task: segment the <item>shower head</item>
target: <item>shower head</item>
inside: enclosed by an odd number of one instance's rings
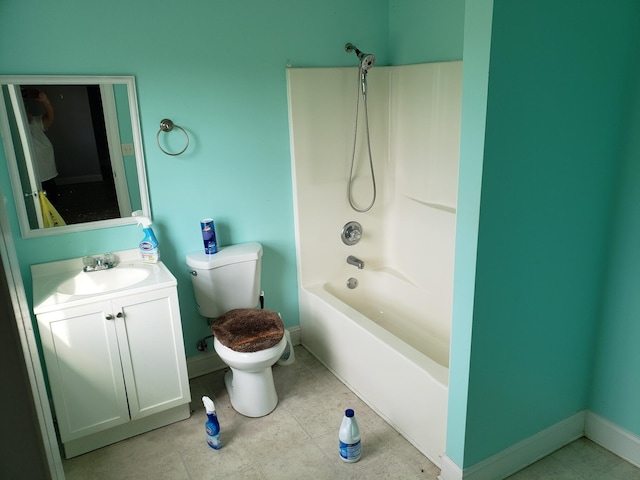
[[[360,66],[365,73],[367,71],[375,65],[375,56],[371,54],[366,54],[350,43],[345,44],[345,52],[349,53],[354,50],[360,62]]]
[[[367,71],[375,65],[375,56],[371,54],[365,54],[361,56],[359,56],[360,60],[360,65],[363,71]]]

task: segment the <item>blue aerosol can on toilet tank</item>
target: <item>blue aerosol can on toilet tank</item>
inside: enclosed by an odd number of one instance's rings
[[[204,246],[204,250],[205,254],[214,254],[218,251],[215,231],[214,222],[212,218],[205,218],[200,221],[203,240]]]

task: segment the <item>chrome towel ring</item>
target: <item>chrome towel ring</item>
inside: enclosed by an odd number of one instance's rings
[[[167,119],[163,119],[160,123],[160,128],[156,136],[156,142],[161,151],[166,154],[172,156],[176,156],[180,155],[186,151],[189,145],[190,140],[187,132],[183,128],[179,126],[174,124],[171,120]],[[175,128],[181,130],[184,134],[186,138],[186,144],[184,148],[180,151],[176,153],[169,152],[164,149],[160,144],[159,137],[161,132],[171,132]]]

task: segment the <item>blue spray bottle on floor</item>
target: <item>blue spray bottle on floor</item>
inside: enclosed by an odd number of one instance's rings
[[[213,401],[207,396],[203,396],[202,399],[208,417],[205,426],[207,442],[210,447],[216,450],[222,448],[222,443],[220,433],[220,427]]]

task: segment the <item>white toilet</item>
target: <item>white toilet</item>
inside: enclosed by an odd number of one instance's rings
[[[248,417],[260,417],[268,414],[275,409],[278,399],[273,380],[272,367],[282,356],[288,341],[278,313],[255,309],[259,302],[262,246],[255,242],[222,247],[216,254],[210,255],[200,252],[188,254],[186,260],[190,269],[198,310],[202,316],[216,320],[212,326],[214,337],[214,349],[223,362],[231,368],[224,377],[231,403],[235,410]],[[243,333],[244,324],[251,324],[251,333]],[[222,336],[220,328],[226,325]]]

